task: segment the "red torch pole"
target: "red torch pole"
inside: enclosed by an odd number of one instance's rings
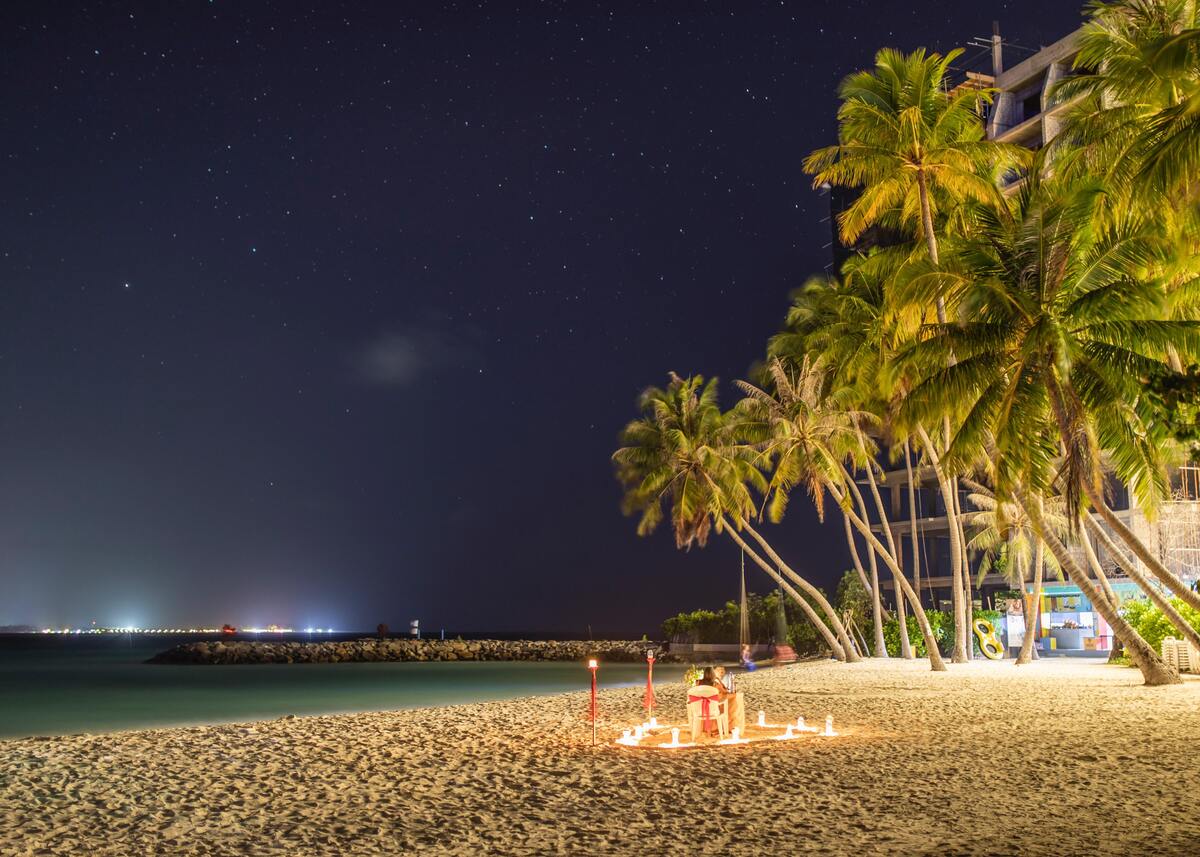
[[[648,718],[653,716],[654,705],[656,701],[652,683],[653,669],[653,665],[655,661],[654,651],[650,649],[647,653],[648,671],[647,686],[644,698],[644,702],[648,712]]]
[[[598,664],[597,659],[590,659],[588,663],[588,667],[591,673],[591,715],[593,738],[592,743],[595,747],[597,739],[596,731],[597,705],[597,688],[596,675]]]

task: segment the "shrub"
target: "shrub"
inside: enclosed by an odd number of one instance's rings
[[[941,654],[948,656],[953,653],[953,618],[950,612],[940,610],[926,609],[925,614]],[[884,638],[887,651],[890,656],[898,657],[900,653],[900,641],[898,621],[894,615],[884,623]],[[910,641],[915,657],[927,657],[927,652],[923,636],[914,615],[906,615]],[[972,618],[983,618],[996,625],[1001,617],[1001,612],[994,610],[975,610]],[[980,650],[973,631],[969,629],[974,651],[978,654]]]
[[[1139,599],[1126,602],[1121,608],[1121,614],[1147,643],[1156,651],[1161,651],[1162,640],[1167,637],[1179,637],[1179,632],[1161,611],[1147,599]],[[1189,606],[1178,597],[1169,599],[1172,605],[1192,627],[1200,631],[1200,612]]]
[[[798,654],[814,654],[825,648],[825,643],[807,619],[801,607],[789,597],[783,597],[783,628],[780,627],[780,593],[771,592],[764,596],[748,593],[747,598],[751,640],[758,643],[775,642],[781,633]],[[668,640],[696,643],[736,643],[739,637],[740,609],[738,602],[729,600],[720,611],[701,609],[680,613],[664,621],[662,627],[663,634]]]

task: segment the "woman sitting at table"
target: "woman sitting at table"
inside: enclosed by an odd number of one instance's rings
[[[723,703],[729,695],[725,686],[717,677],[713,667],[705,667],[701,679],[696,683],[696,687],[709,687],[717,692],[710,694],[705,694],[706,698],[712,700],[715,708]],[[718,728],[715,719],[705,717],[702,727],[706,733],[714,731]],[[700,699],[689,694],[689,703]],[[705,708],[706,712],[709,706],[706,702]]]

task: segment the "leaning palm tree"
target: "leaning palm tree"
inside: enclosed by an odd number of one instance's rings
[[[884,370],[899,341],[914,334],[920,326],[922,311],[908,306],[898,312],[885,301],[887,284],[903,261],[903,253],[888,249],[849,259],[843,266],[841,279],[812,280],[792,298],[785,329],[770,340],[769,355],[781,360],[785,367],[799,371],[806,358],[827,369],[828,385],[842,389],[838,397],[852,413],[861,412],[872,416],[855,421],[857,443],[845,458],[855,471],[845,480],[861,517],[868,518],[865,500],[857,489],[854,476],[861,472],[876,510],[886,546],[898,566],[904,565],[900,539],[893,534],[892,525],[880,495],[876,442],[869,434],[887,435],[886,418],[895,389],[904,383]],[[903,598],[896,587],[901,656],[912,658]],[[875,580],[874,615],[877,656],[884,656],[881,597]],[[912,536],[914,579],[919,560],[919,547],[915,537],[915,506],[910,503],[910,532]],[[850,550],[858,568],[851,523],[844,519]],[[876,554],[868,551],[873,580],[877,579]]]
[[[745,396],[734,408],[738,434],[754,444],[771,468],[767,505],[768,514],[772,521],[781,521],[794,488],[805,487],[819,515],[823,518],[825,493],[835,500],[858,532],[890,569],[899,589],[913,607],[934,670],[945,670],[932,630],[915,594],[894,557],[873,533],[869,523],[852,508],[847,475],[843,465],[844,450],[858,442],[859,432],[856,422],[866,415],[856,415],[825,394],[825,371],[807,359],[791,374],[777,358],[768,363],[772,392],[744,381],[738,383]]]
[[[1150,685],[1179,680],[1095,587],[1055,533],[1034,501],[1061,483],[1068,522],[1076,530],[1086,501],[1106,518],[1104,460],[1149,511],[1167,488],[1161,453],[1167,440],[1142,391],[1148,373],[1166,372],[1169,348],[1190,361],[1200,356],[1200,322],[1165,319],[1161,284],[1146,276],[1161,251],[1153,227],[1131,215],[1101,226],[1094,215],[1103,189],[1094,185],[1041,181],[1035,176],[1022,188],[1012,212],[989,210],[977,214],[978,234],[957,243],[952,264],[943,266],[946,282],[954,280],[961,314],[954,324],[936,325],[929,338],[910,347],[898,360],[922,367],[924,376],[903,403],[904,418],[927,420],[952,412],[958,425],[945,464],[959,472],[986,455],[993,463],[997,497],[1019,503],[1059,564],[1109,623]],[[947,354],[957,355],[957,364],[946,365]]]
[[[641,417],[629,423],[621,434],[622,445],[613,455],[619,481],[626,487],[622,508],[627,514],[640,513],[638,535],[650,535],[662,521],[667,506],[677,547],[705,546],[711,532],[725,533],[796,602],[839,660],[859,660],[854,647],[834,610],[818,589],[786,566],[749,522],[758,512],[750,488],[766,491],[766,480],[753,461],[754,453],[738,444],[718,404],[716,379],[705,382],[701,376],[682,378],[672,373],[666,389],[651,387],[640,396]],[[778,567],[779,571],[741,538],[740,531],[748,532]],[[827,621],[787,581],[797,584],[826,613]]]

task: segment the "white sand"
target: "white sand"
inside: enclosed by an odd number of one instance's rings
[[[292,719],[251,724],[0,742],[0,855],[184,855],[465,854],[679,854],[687,841],[694,857],[736,854],[1200,854],[1200,679],[1178,687],[1142,688],[1135,670],[1059,658],[1025,667],[979,662],[933,675],[925,662],[820,663],[760,672],[740,681],[751,717],[762,707],[771,719],[804,715],[815,724],[832,712],[841,737],[700,750],[652,751],[590,745],[586,693],[451,708]],[[640,719],[640,689],[603,692],[604,738]],[[682,686],[658,685],[664,718],[683,719]]]

